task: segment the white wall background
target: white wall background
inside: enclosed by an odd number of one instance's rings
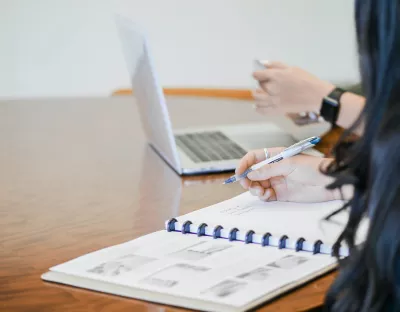
[[[116,88],[130,86],[113,17],[116,11],[132,18],[147,30],[158,73],[163,86],[238,87],[254,87],[251,78],[252,62],[254,58],[279,60],[304,67],[322,78],[341,83],[356,82],[358,78],[353,20],[353,1],[348,0],[123,0],[0,0],[0,97],[73,96],[107,96]]]

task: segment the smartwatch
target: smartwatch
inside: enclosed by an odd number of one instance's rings
[[[333,125],[336,125],[336,122],[339,114],[340,108],[340,99],[343,93],[347,91],[340,88],[336,87],[330,94],[323,98],[323,99],[320,111],[320,116],[324,118],[325,121],[329,122]]]

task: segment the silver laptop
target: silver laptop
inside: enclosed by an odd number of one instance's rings
[[[161,157],[178,173],[182,175],[192,175],[202,173],[230,171],[235,169],[239,159],[245,155],[248,150],[267,147],[288,146],[295,142],[294,138],[286,131],[272,123],[244,124],[228,126],[219,126],[203,128],[189,128],[173,130],[162,89],[159,84],[150,52],[148,43],[143,32],[139,30],[138,26],[130,20],[117,15],[116,21],[121,40],[123,50],[132,85],[137,102],[141,120],[148,142]]]

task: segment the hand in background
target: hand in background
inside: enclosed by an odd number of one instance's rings
[[[258,196],[262,201],[281,201],[304,202],[320,202],[332,200],[340,198],[337,193],[324,188],[334,180],[320,172],[321,164],[324,168],[333,160],[329,159],[299,154],[301,155],[288,158],[276,163],[266,165],[259,169],[250,173],[247,178],[240,181],[243,188],[250,191],[254,196]],[[260,149],[249,152],[242,158],[236,170],[235,174],[240,174],[253,165],[266,159],[264,150]],[[281,152],[284,148],[269,148],[268,150],[270,157],[276,155]]]
[[[269,62],[265,64],[266,69],[254,72],[253,76],[258,82],[260,86],[253,94],[255,101],[256,108],[259,113],[265,113],[268,107],[274,107],[285,112],[319,111],[323,98],[331,92],[336,86],[326,81],[320,79],[308,72],[300,68],[291,66],[278,62]]]

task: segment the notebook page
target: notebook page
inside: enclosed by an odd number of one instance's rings
[[[261,236],[268,232],[272,234],[271,241],[272,245],[278,245],[279,240],[284,234],[289,237],[289,243],[294,249],[297,240],[301,237],[307,241],[303,245],[309,244],[311,251],[316,240],[321,240],[328,249],[328,253],[346,224],[348,216],[347,212],[340,213],[328,221],[322,220],[330,213],[343,206],[343,201],[333,201],[317,203],[264,202],[246,192],[239,196],[176,218],[177,219],[176,228],[180,231],[185,221],[189,220],[193,223],[190,226],[190,231],[196,233],[198,228],[202,223],[206,223],[205,234],[212,236],[216,226],[220,225],[224,228],[221,232],[221,237],[228,237],[230,230],[236,228],[240,231],[236,233],[237,239],[244,240],[246,234],[249,230],[253,230],[256,234],[254,239],[261,241]],[[361,241],[366,232],[366,224],[363,224],[362,228],[359,232],[359,241]]]
[[[226,240],[215,240],[209,237],[198,237],[194,235],[184,235],[178,232],[171,232],[161,231],[147,235],[135,240],[88,254],[54,267],[49,270],[70,275],[154,292],[156,297],[160,293],[240,307],[289,285],[294,285],[306,277],[311,278],[335,266],[335,259],[325,255],[315,255],[305,252],[296,252],[269,247],[261,247],[257,245],[246,245],[240,242],[230,242]]]

